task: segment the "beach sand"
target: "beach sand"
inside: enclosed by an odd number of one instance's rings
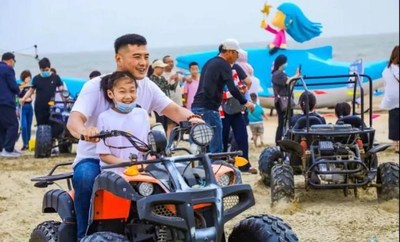
[[[234,225],[247,216],[261,214],[272,214],[280,217],[292,227],[301,241],[366,241],[375,236],[379,242],[390,241],[399,241],[399,200],[378,203],[375,188],[370,188],[366,190],[359,189],[359,198],[357,199],[352,195],[345,197],[342,190],[311,190],[307,191],[301,188],[296,189],[295,202],[288,204],[279,204],[275,208],[270,208],[270,190],[261,183],[259,175],[243,174],[243,182],[252,185],[257,204],[226,224],[226,233],[229,234]],[[12,242],[17,241],[27,241],[32,231],[38,223],[48,220],[60,220],[56,214],[42,214],[41,209],[43,196],[46,191],[58,187],[54,185],[45,189],[36,188],[30,180],[32,177],[46,175],[55,164],[74,160],[72,155],[63,155],[46,159],[33,159],[33,152],[27,152],[17,159],[10,159],[0,158],[0,241]],[[265,132],[264,137],[265,147],[259,149],[250,144],[250,160],[253,166],[258,166],[258,156],[266,146],[273,144],[276,125],[276,116],[271,116],[265,122]],[[387,136],[387,112],[375,109],[377,115],[373,121],[376,132],[376,143],[389,143]],[[379,154],[379,163],[391,161],[399,163],[399,157],[392,148]],[[335,122],[332,109],[323,109],[318,111],[324,114],[328,122]],[[305,184],[302,176],[295,176],[296,188]],[[374,108],[378,107],[380,97],[374,103]],[[69,167],[59,170],[66,172],[70,171]],[[67,185],[63,182],[59,184],[65,189]],[[17,148],[22,147],[19,142]]]

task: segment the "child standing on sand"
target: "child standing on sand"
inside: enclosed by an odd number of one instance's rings
[[[258,103],[257,105],[257,96],[254,92],[250,94],[251,99],[254,104],[254,110],[248,112],[248,116],[250,128],[252,133],[252,139],[254,143],[255,147],[257,147],[257,141],[259,137],[261,142],[260,147],[264,145],[263,140],[264,129],[263,120],[264,118],[266,121],[267,117],[262,108]]]
[[[137,83],[133,76],[128,72],[117,71],[103,78],[101,82],[101,87],[107,100],[112,104],[111,108],[101,113],[98,118],[97,127],[100,130],[121,130],[132,134],[142,141],[147,142],[147,138],[150,127],[149,116],[145,110],[137,106],[135,102],[137,95]],[[131,154],[136,154],[140,160],[143,158],[143,154],[133,147],[132,148],[120,149],[112,148],[105,145],[103,141],[97,142],[96,153],[99,154],[101,167],[102,167],[108,164],[114,164],[126,161],[128,161]],[[112,137],[107,139],[107,145],[115,147],[128,147],[133,145],[124,137]],[[115,168],[109,170],[119,174],[123,172],[125,168]]]

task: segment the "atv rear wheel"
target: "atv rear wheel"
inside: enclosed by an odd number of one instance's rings
[[[59,235],[58,229],[61,223],[60,222],[52,221],[45,221],[37,226],[32,232],[29,241],[32,242],[54,242],[58,241],[58,233]]]
[[[51,126],[49,125],[39,125],[38,127],[37,125],[36,140],[34,156],[36,158],[41,158],[50,157],[51,153],[52,145],[52,141]]]
[[[277,217],[271,215],[261,214],[263,215],[250,216],[243,220],[233,228],[232,232],[229,237],[228,242],[241,242],[245,241],[260,242],[276,242],[274,241],[291,242],[298,241],[297,236],[290,226],[281,219]]]
[[[294,199],[294,177],[292,168],[288,165],[284,164],[278,164],[274,166],[273,167],[271,173],[271,203],[273,204],[283,199],[289,202]]]
[[[72,143],[68,142],[64,142],[64,143],[59,144],[59,152],[62,153],[71,153],[72,151]]]
[[[399,199],[399,164],[392,162],[389,162],[378,165],[378,169],[377,184],[380,184],[380,187],[377,187],[377,192],[378,200],[381,201],[386,201],[392,199]]]
[[[262,178],[263,183],[267,186],[270,186],[271,180],[271,171],[273,166],[278,163],[278,160],[283,158],[282,151],[281,153],[280,148],[275,146],[276,147],[269,147],[265,149],[264,150],[260,155],[259,158],[259,162],[258,160],[260,174]]]
[[[82,238],[81,242],[124,242],[129,242],[129,241],[126,236],[119,234],[111,232],[97,232],[83,238]]]

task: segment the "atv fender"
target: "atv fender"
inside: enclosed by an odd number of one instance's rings
[[[279,143],[280,150],[283,152],[293,153],[300,157],[301,157],[303,153],[303,149],[300,145],[300,144],[294,141],[285,139],[286,140],[281,140]]]
[[[43,200],[43,204],[42,211],[44,213],[58,213],[63,222],[66,222],[71,223],[71,222],[75,223],[76,219],[74,208],[74,204],[72,199],[68,192],[58,189],[53,189],[45,193]]]
[[[368,157],[372,155],[385,150],[389,147],[391,146],[388,144],[379,144],[381,145],[377,145],[373,147],[369,150],[368,151],[366,155],[366,157]]]
[[[60,242],[76,241],[77,228],[76,223],[76,219],[73,200],[68,192],[58,189],[54,189],[47,192],[44,196],[43,203],[43,208],[42,206],[43,213],[58,213],[60,217],[62,222],[58,228],[58,238]]]

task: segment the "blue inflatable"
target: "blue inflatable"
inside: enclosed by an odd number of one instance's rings
[[[87,80],[83,79],[67,77],[61,77],[61,79],[66,85],[68,89],[68,90],[73,97],[76,97],[79,93],[83,86]],[[20,84],[22,80],[18,79],[17,79],[17,83]]]

